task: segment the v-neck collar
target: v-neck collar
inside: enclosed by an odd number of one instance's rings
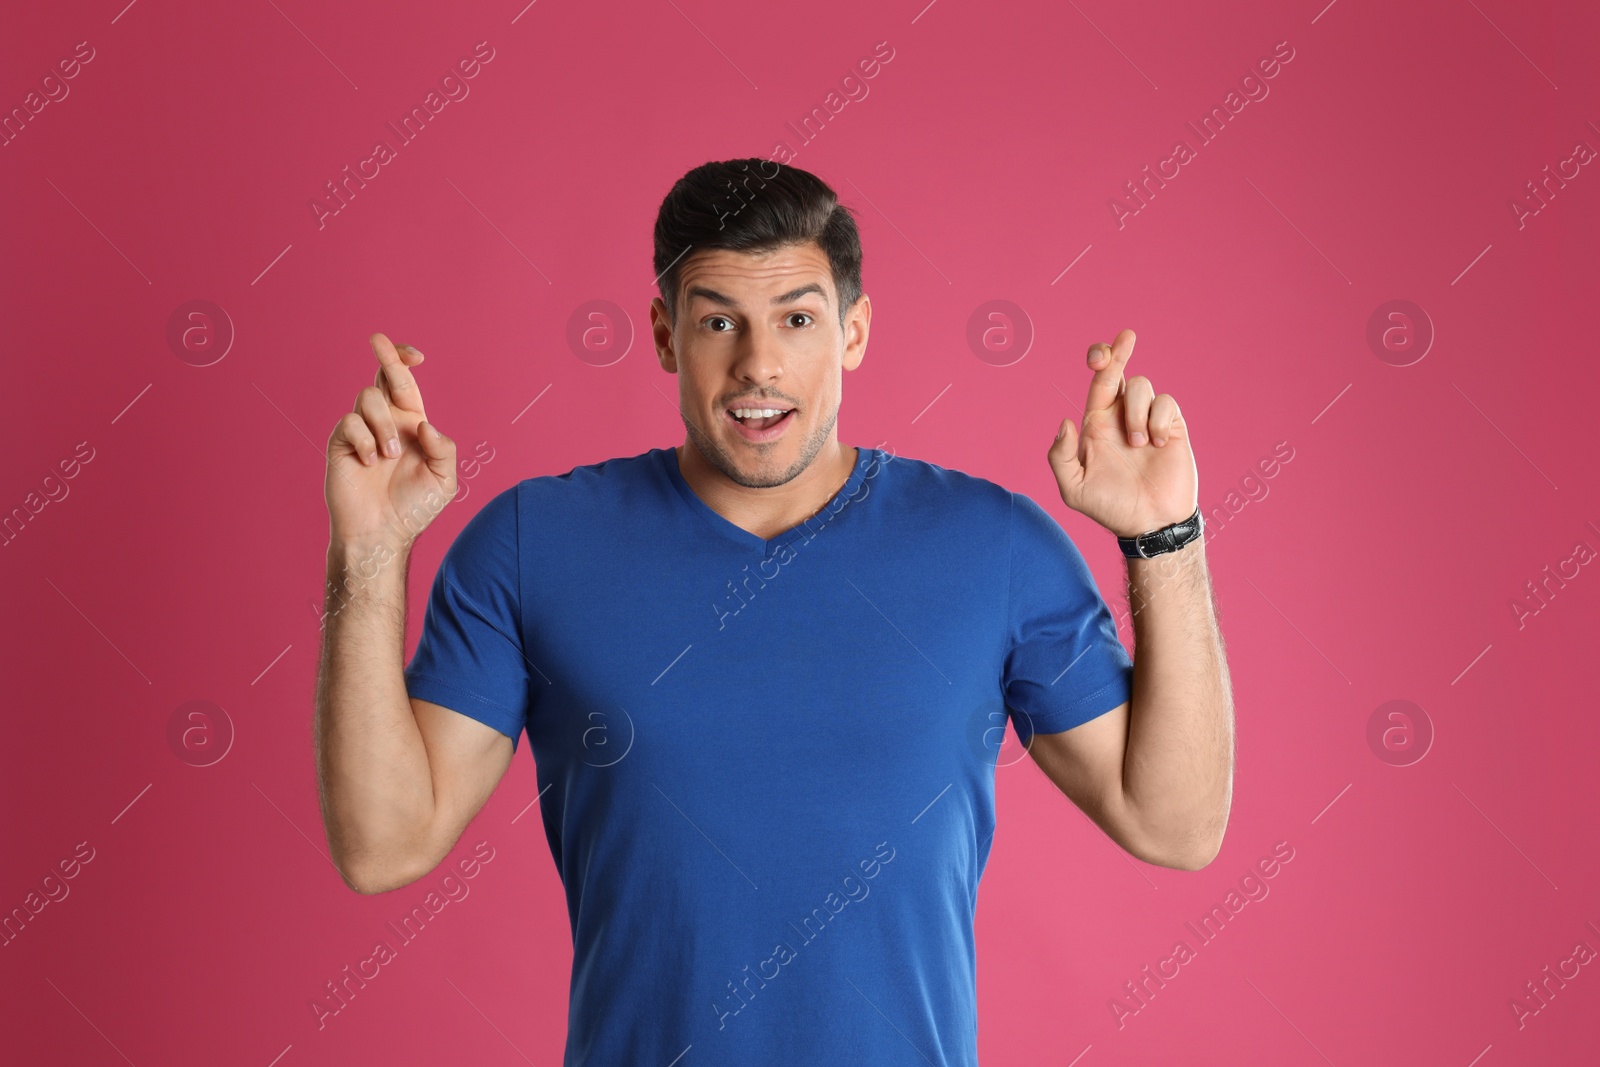
[[[720,514],[703,501],[683,478],[675,448],[656,449],[661,467],[688,507],[725,538],[747,548],[759,549],[768,557],[792,540],[806,533],[806,524],[834,508],[836,503],[853,495],[865,476],[865,470],[877,450],[858,446],[856,462],[844,485],[812,517],[770,538],[763,538],[737,525]]]

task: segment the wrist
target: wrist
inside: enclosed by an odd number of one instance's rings
[[[330,538],[326,556],[330,576],[355,573],[367,578],[375,577],[375,570],[383,569],[396,562],[403,564],[409,559],[410,543],[397,541],[390,537],[375,535],[371,537]]]
[[[409,561],[409,551],[379,539],[355,542],[331,540],[327,552],[326,582],[324,592],[324,621],[355,605],[386,604],[404,611],[405,585]]]
[[[1205,538],[1201,536],[1171,551],[1145,557],[1135,555],[1125,557],[1125,561],[1132,571],[1167,574],[1204,558]]]
[[[363,559],[386,549],[389,554],[403,555],[408,553],[416,538],[416,533],[388,522],[376,527],[361,529],[342,529],[330,525],[328,552],[330,563],[335,559]]]
[[[370,536],[331,536],[327,548],[327,557],[330,564],[349,564],[369,557],[387,550],[390,554],[397,554],[408,551],[407,547],[396,544],[393,539],[380,534],[375,534]]]
[[[1133,532],[1120,532],[1113,530],[1120,550],[1128,559],[1145,559],[1181,551],[1190,544],[1202,539],[1203,519],[1199,508],[1195,507],[1188,515],[1164,524],[1159,523]]]

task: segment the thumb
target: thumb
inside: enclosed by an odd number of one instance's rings
[[[440,432],[431,422],[424,420],[418,425],[418,440],[426,459],[426,463],[431,472],[448,488],[453,486],[455,467],[456,447],[454,441]]]
[[[1078,456],[1078,431],[1072,420],[1068,418],[1063,420],[1047,457],[1064,496],[1075,491],[1082,481],[1084,472]]]

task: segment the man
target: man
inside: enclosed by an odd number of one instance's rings
[[[1232,794],[1232,699],[1199,531],[1196,467],[1177,402],[1124,372],[1135,338],[1130,330],[1089,349],[1090,379],[1081,427],[1065,419],[1048,453],[1064,502],[1125,540],[1138,655],[1130,660],[1078,549],[1039,504],[979,477],[836,440],[842,374],[863,361],[871,318],[855,221],[823,182],[804,171],[751,158],[693,169],[665,197],[655,227],[654,343],[663,369],[676,375],[686,443],[522,480],[485,503],[451,544],[434,580],[417,651],[404,669],[405,559],[415,535],[456,492],[455,444],[428,422],[413,372],[423,354],[373,334],[379,372],[329,438],[330,594],[315,721],[324,818],[334,859],[352,889],[375,894],[414,882],[439,864],[496,786],[525,731],[535,758],[543,828],[566,891],[575,948],[564,1064],[976,1064],[974,910],[994,831],[994,757],[1008,716],[1044,773],[1128,852],[1151,863],[1193,871],[1218,853]]]

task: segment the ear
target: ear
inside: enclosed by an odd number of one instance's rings
[[[652,335],[658,358],[664,371],[676,374],[678,369],[674,347],[673,328],[665,303],[660,297],[652,298],[650,310]]]
[[[856,369],[864,358],[870,328],[871,314],[871,302],[866,293],[862,293],[845,317],[844,332],[846,346],[842,363],[843,369],[849,371]]]

